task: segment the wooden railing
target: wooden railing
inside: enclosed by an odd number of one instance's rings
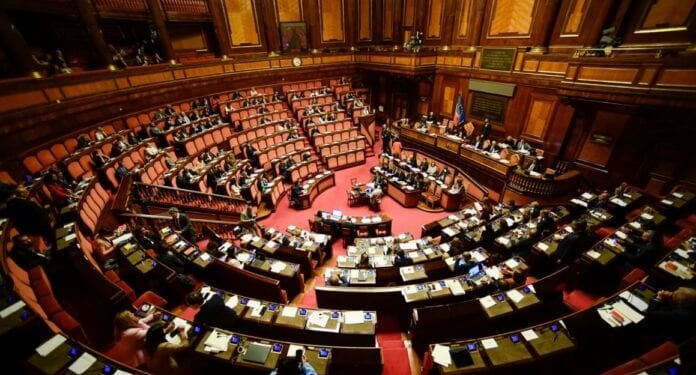
[[[581,181],[581,174],[576,170],[569,171],[559,176],[551,178],[533,177],[516,170],[508,173],[507,187],[521,194],[538,197],[560,197],[576,191]]]
[[[209,12],[206,0],[161,0],[163,8],[166,12],[173,12],[185,14],[205,15],[209,15]]]
[[[204,233],[208,230],[212,230],[221,237],[226,238],[232,238],[227,234],[232,232],[234,228],[238,226],[238,222],[218,220],[191,218],[192,224],[199,234]],[[165,215],[158,215],[129,212],[123,212],[120,216],[128,220],[134,220],[154,230],[158,230],[172,225],[172,220],[171,216]]]
[[[167,209],[170,207],[175,207],[183,209],[193,218],[238,222],[241,211],[245,208],[246,200],[220,195],[203,193],[199,191],[186,190],[171,187],[146,184],[137,182],[132,185],[131,191],[133,203],[140,204],[143,209],[158,208]]]

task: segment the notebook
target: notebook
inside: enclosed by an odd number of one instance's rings
[[[244,360],[257,363],[264,364],[271,350],[271,346],[266,344],[252,343],[248,346],[244,359]]]

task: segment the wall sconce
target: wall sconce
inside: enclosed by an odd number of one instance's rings
[[[222,55],[222,60],[224,61],[228,60],[228,56],[225,54]]]
[[[450,50],[450,46],[446,45],[442,47],[441,50],[444,51],[448,51]]]
[[[117,69],[115,65],[111,64],[110,63],[107,67],[109,71],[116,71]]]
[[[171,59],[170,61],[170,65],[176,65],[177,63],[175,59]]]
[[[32,77],[36,79],[40,79],[43,78],[40,72],[36,71],[32,71],[31,74]]]

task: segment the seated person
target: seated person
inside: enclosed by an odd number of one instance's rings
[[[359,262],[357,266],[357,268],[364,269],[372,268],[371,267],[369,256],[367,252],[363,252],[360,256]]]
[[[661,252],[662,246],[661,241],[661,237],[656,230],[647,230],[641,233],[641,237],[625,248],[624,255],[629,263],[634,266],[644,267],[649,266],[654,262]]]
[[[97,257],[101,262],[104,262],[108,259],[112,258],[116,255],[114,246],[111,241],[113,235],[113,231],[106,228],[107,227],[103,227],[99,229],[99,230],[93,241],[92,246]]]
[[[437,172],[437,166],[434,161],[432,161],[426,172],[427,174],[431,175],[435,175]]]
[[[477,263],[473,261],[469,252],[467,252],[462,254],[462,256],[457,258],[454,264],[454,273],[461,274],[468,273],[470,269],[474,267]]]
[[[463,180],[460,178],[456,178],[454,182],[450,188],[450,192],[454,194],[456,194],[460,193],[463,187]]]
[[[35,249],[30,238],[26,235],[22,234],[18,234],[13,237],[13,246],[9,255],[17,265],[27,271],[37,266],[41,266],[49,264],[51,258],[49,253],[43,254],[39,251]]]
[[[159,322],[152,325],[148,330],[145,336],[145,361],[148,372],[155,374],[178,374],[188,372],[181,368],[177,360],[177,355],[182,352],[189,350],[189,343],[186,330],[182,329],[175,330],[173,322],[166,324]],[[167,341],[166,336],[173,332],[180,337],[180,344],[172,344]]]
[[[306,361],[306,359],[303,354],[302,358],[290,357],[292,356],[284,357],[279,360],[278,368],[274,369],[269,375],[317,375],[316,371],[310,363]]]
[[[484,141],[484,140],[480,135],[478,136],[477,136],[473,145],[474,148],[477,149],[482,149]]]
[[[650,302],[646,315],[646,327],[658,343],[666,340],[674,340],[679,341],[685,339],[691,335],[696,331],[696,288],[681,287],[673,291],[662,290],[658,291],[656,298]]]
[[[603,191],[596,199],[588,204],[588,209],[607,209],[609,204],[609,199],[610,197],[608,192],[607,191]]]
[[[498,288],[501,290],[507,290],[515,288],[524,285],[526,278],[526,272],[519,269],[513,270],[506,266],[504,266],[501,271],[503,279],[498,280]]]
[[[327,279],[326,284],[330,286],[340,286],[347,285],[348,283],[346,279],[345,279],[340,271],[341,270],[334,270],[331,274],[329,278]]]
[[[98,169],[102,167],[109,162],[110,159],[105,155],[103,154],[101,150],[98,149],[91,152],[91,162],[94,168]]]
[[[402,249],[398,249],[400,250],[397,250],[396,255],[393,262],[394,266],[401,267],[411,265],[413,264],[413,260],[409,257],[407,257]]]
[[[48,190],[55,205],[59,207],[63,207],[71,203],[76,200],[76,197],[70,189],[59,183],[57,178],[55,174],[51,173],[46,175],[45,180],[45,186]]]
[[[301,206],[301,196],[302,196],[304,192],[298,181],[295,181],[292,186],[291,189],[291,193],[290,198],[292,203],[295,208],[300,208]]]
[[[590,237],[587,233],[587,224],[585,220],[580,219],[573,222],[572,225],[573,232],[567,235],[558,243],[556,254],[557,262],[561,265],[565,265],[575,260],[580,254],[587,247]]]
[[[539,218],[537,225],[537,229],[539,233],[541,238],[544,238],[548,236],[556,230],[556,224],[553,219],[550,215],[550,211],[546,209],[540,211]]]
[[[231,331],[235,330],[237,323],[237,315],[235,311],[226,305],[222,297],[216,293],[212,293],[206,301],[201,293],[196,291],[191,293],[187,296],[185,301],[188,306],[198,310],[194,318],[194,323],[220,328]]]
[[[149,322],[158,321],[161,317],[161,313],[158,312],[147,316],[143,318],[139,318],[129,311],[122,311],[115,316],[114,321],[114,331],[116,343],[114,347],[108,351],[108,356],[131,367],[139,367],[143,365],[145,361],[144,349],[145,337],[147,332],[150,327]]]

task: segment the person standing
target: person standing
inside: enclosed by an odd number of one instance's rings
[[[174,230],[180,234],[188,241],[195,244],[197,235],[192,223],[186,214],[179,211],[176,207],[172,207],[168,211],[172,218]]]

